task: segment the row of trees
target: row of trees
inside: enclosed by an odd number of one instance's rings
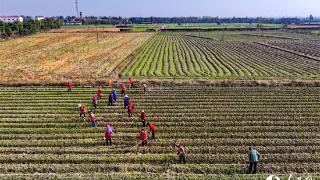
[[[13,36],[25,35],[34,34],[41,31],[47,31],[51,29],[59,28],[63,25],[63,21],[59,20],[51,19],[49,19],[38,21],[31,19],[25,19],[23,23],[22,22],[6,23],[2,21],[0,21],[0,38],[5,38]]]
[[[187,23],[215,23],[219,24],[226,23],[247,23],[276,24],[289,24],[296,23],[296,24],[309,22],[308,18],[303,19],[301,18],[262,18],[264,17],[250,18],[246,17],[242,18],[235,18],[237,17],[229,18],[207,17],[133,17],[129,18],[115,17],[99,17],[99,18],[91,16],[92,17],[83,17],[83,24],[114,24],[112,25],[129,23],[130,24],[136,24],[157,23],[161,23],[165,24],[174,23],[180,24]],[[68,17],[65,19],[72,19],[72,17]]]

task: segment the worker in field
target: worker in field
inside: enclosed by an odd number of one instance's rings
[[[67,89],[68,93],[69,93],[73,92],[72,91],[73,86],[74,87],[72,83],[73,82],[69,82],[67,83],[67,87],[68,91]]]
[[[111,82],[112,81],[108,80],[106,82],[106,87],[111,87]]]
[[[134,88],[134,82],[132,78],[129,78],[128,83],[130,88]]]
[[[146,120],[147,116],[145,111],[144,113],[144,110],[142,110],[140,115],[140,119],[142,123],[142,126],[145,127],[146,127]]]
[[[102,97],[102,89],[103,88],[99,87],[97,93],[98,99],[101,99]]]
[[[157,127],[152,123],[147,123],[147,124],[149,128],[152,133],[152,139],[156,139],[155,134],[157,130]]]
[[[97,128],[97,119],[93,112],[91,111],[89,111],[89,121],[93,124],[91,125],[93,128]]]
[[[117,100],[118,94],[116,89],[113,89],[112,93],[113,95],[113,99],[115,103]]]
[[[109,144],[111,147],[112,143],[112,139],[113,129],[111,124],[107,124],[105,127],[105,138],[107,147]]]
[[[143,90],[145,94],[147,90],[147,86],[144,82],[143,86]]]
[[[93,106],[96,110],[98,102],[97,97],[98,96],[93,96],[92,103]]]
[[[121,87],[121,95],[124,96],[126,91],[126,87],[123,83]]]
[[[248,157],[249,159],[249,166],[248,173],[253,173],[254,175],[257,171],[257,165],[260,158],[260,156],[259,152],[252,147],[249,147]]]
[[[145,129],[141,129],[139,136],[139,138],[141,141],[141,145],[143,146],[147,144],[148,136],[147,131]]]
[[[80,113],[80,117],[82,117],[82,114],[84,118],[86,116],[86,112],[87,110],[85,106],[86,105],[79,104],[80,108],[79,106]]]
[[[185,165],[186,161],[186,155],[185,148],[182,144],[178,144],[177,147],[177,153],[179,157],[179,163],[182,163],[182,161]]]
[[[113,94],[111,91],[108,97],[108,105],[111,106],[113,105],[113,100],[114,102],[113,98]]]
[[[133,116],[134,110],[134,102],[131,100],[129,100],[128,109],[128,116],[131,117]]]
[[[81,116],[81,108],[82,104],[78,104],[78,110],[80,113],[80,118]]]
[[[125,95],[124,100],[124,109],[126,109],[128,107],[129,103],[129,96],[127,95]]]

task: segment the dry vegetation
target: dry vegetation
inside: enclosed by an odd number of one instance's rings
[[[150,33],[100,33],[98,43],[96,33],[43,33],[37,35],[5,41],[0,43],[0,61],[1,59],[0,70],[3,73],[0,79],[0,83],[4,84],[21,83],[25,84],[40,83],[54,83],[63,82],[71,80],[75,82],[86,81],[104,81],[110,74],[115,67],[123,61],[153,35]]]

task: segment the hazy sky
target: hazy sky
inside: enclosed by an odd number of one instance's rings
[[[244,16],[253,17],[259,16],[270,17],[279,17],[298,16],[305,17],[312,13],[315,16],[320,16],[320,0],[79,0],[79,9],[84,12],[84,15],[109,16],[121,16],[125,17],[138,16],[164,16],[168,17],[177,16],[211,16],[228,17],[237,16],[246,17]],[[0,15],[29,15],[33,16],[38,15],[50,16],[63,15],[63,16],[76,14],[74,0],[0,0]]]

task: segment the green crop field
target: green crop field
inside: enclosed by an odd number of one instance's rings
[[[181,33],[157,33],[153,38],[146,43],[140,52],[135,57],[131,63],[123,70],[122,75],[125,77],[133,77],[144,79],[217,79],[239,79],[243,80],[258,79],[274,80],[291,79],[300,79],[304,80],[315,79],[319,79],[320,75],[320,58],[317,50],[318,46],[316,41],[313,44],[293,45],[289,48],[289,52],[271,45],[260,39],[255,42],[250,41],[232,40],[222,41],[210,38],[196,37],[195,36]],[[310,48],[313,50],[312,55],[316,57],[305,56],[304,52],[310,52]],[[266,37],[262,38],[279,39],[278,35],[273,37]],[[288,47],[291,44],[285,40]]]
[[[140,89],[133,89],[128,92],[130,96],[135,102],[136,112],[132,118],[128,118],[126,112],[122,106],[122,101],[111,107],[106,106],[106,94],[109,89],[104,89],[104,95],[95,112],[98,119],[98,129],[91,128],[89,123],[78,117],[77,104],[82,103],[90,105],[92,96],[96,93],[96,88],[76,88],[72,94],[67,94],[65,88],[53,87],[0,87],[0,94],[0,147],[0,178],[5,179],[58,178],[73,179],[84,178],[88,179],[99,178],[119,178],[169,179],[174,178],[187,179],[264,179],[271,174],[277,174],[288,178],[291,172],[300,173],[294,177],[305,176],[311,176],[315,178],[320,170],[319,163],[320,103],[319,88],[288,87],[276,88],[229,88],[202,86],[183,86],[179,87],[150,88],[145,96]],[[149,141],[146,147],[135,148],[141,124],[138,120],[138,114],[139,110],[145,110],[148,116],[148,120],[154,122],[158,127],[158,139]],[[258,175],[245,175],[247,164],[247,146],[255,146],[262,155],[259,167],[260,171]],[[114,127],[114,133],[113,146],[105,146],[103,138],[103,127],[106,123],[112,123]],[[182,143],[186,146],[187,158],[187,165],[178,164],[174,144]]]

